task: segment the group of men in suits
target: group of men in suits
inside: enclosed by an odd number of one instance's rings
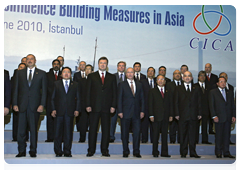
[[[92,73],[92,66],[83,61],[79,65],[79,72],[75,73],[72,82],[71,78],[72,70],[68,67],[63,67],[65,59],[61,56],[52,61],[52,67],[47,74],[35,66],[36,62],[36,58],[32,53],[26,56],[26,65],[23,63],[19,64],[19,68],[14,73],[12,87],[12,106],[18,117],[18,130],[17,134],[18,148],[19,153],[15,157],[21,157],[26,156],[26,144],[28,129],[30,132],[30,149],[29,153],[31,157],[36,157],[37,147],[37,127],[40,114],[46,106],[47,124],[47,138],[46,142],[54,142],[54,150],[57,157],[65,156],[72,157],[71,153],[73,126],[73,117],[77,117],[76,125],[80,133],[80,137],[79,142],[85,142],[86,138],[86,132],[89,126],[88,152],[86,156],[90,157],[95,154],[96,148],[98,125],[100,119],[102,132],[101,145],[101,150],[102,156],[110,157],[108,146],[110,142],[114,142],[117,118],[121,118],[121,136],[123,147],[123,157],[128,157],[130,153],[128,146],[129,140],[129,132],[132,131],[133,135],[133,156],[141,159],[140,150],[140,141],[145,144],[148,140],[148,133],[150,127],[150,139],[153,144],[152,156],[157,158],[160,154],[158,147],[159,136],[161,132],[162,145],[161,152],[161,157],[171,157],[168,153],[167,133],[169,128],[170,143],[180,142],[180,154],[183,159],[188,153],[188,146],[190,151],[190,157],[201,158],[196,152],[196,143],[198,143],[199,129],[199,121],[202,120],[202,143],[211,144],[208,140],[207,126],[213,120],[215,124],[216,138],[216,144],[215,153],[218,158],[222,157],[222,153],[226,157],[234,158],[229,151],[231,123],[235,122],[236,117],[233,90],[231,85],[227,83],[227,74],[223,72],[218,77],[211,72],[212,66],[208,62],[205,66],[205,71],[200,71],[198,75],[198,83],[193,84],[192,74],[186,65],[182,65],[181,69],[173,71],[173,81],[166,77],[166,66],[159,67],[159,74],[155,78],[155,68],[149,67],[146,76],[141,73],[141,63],[137,62],[130,68],[126,69],[126,63],[123,61],[118,62],[117,67],[118,72],[114,74],[107,72],[108,60],[105,56],[98,59],[98,71]],[[9,112],[9,99],[5,98],[4,111]],[[8,95],[10,85],[5,85],[6,87],[5,94]],[[64,142],[63,150],[61,145]],[[3,82],[8,83],[7,79]],[[7,71],[3,73],[7,75]]]

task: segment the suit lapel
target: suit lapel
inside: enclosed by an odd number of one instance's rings
[[[217,88],[218,90],[217,89],[219,97],[225,102],[226,102],[220,90],[218,89],[220,88]],[[225,88],[226,96],[226,101],[227,99],[227,92]]]
[[[23,72],[24,76],[23,74],[24,78],[25,81],[26,79],[25,83],[26,82],[27,87],[29,87],[27,75],[28,75],[27,70],[27,68],[25,68],[25,70]]]
[[[125,85],[125,87],[126,85],[129,92],[129,94],[130,92],[133,97],[134,97],[132,92],[131,89],[131,88],[128,82],[128,81],[124,81]],[[135,83],[136,85],[136,82]],[[136,93],[135,94],[136,96]]]
[[[69,93],[69,92],[72,88],[73,84],[74,83],[70,80],[68,91],[67,93]]]
[[[39,71],[35,66],[35,72],[34,70],[33,78],[31,84],[31,85],[30,88],[36,80],[38,76],[39,72]]]

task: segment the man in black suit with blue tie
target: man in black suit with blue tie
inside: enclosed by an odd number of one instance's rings
[[[17,112],[19,112],[18,136],[17,138],[18,144],[18,148],[19,154],[15,157],[21,157],[26,156],[26,131],[28,126],[30,130],[30,149],[29,153],[31,157],[36,157],[37,147],[37,128],[40,112],[43,112],[44,106],[46,105],[47,91],[47,79],[46,72],[39,69],[35,67],[36,59],[32,53],[27,56],[27,65],[28,67],[22,70],[17,70],[16,74],[13,92],[13,109]]]
[[[86,156],[90,157],[94,155],[96,148],[97,136],[97,132],[99,120],[101,117],[101,127],[102,133],[101,146],[101,150],[102,156],[110,157],[109,150],[108,151],[110,136],[110,114],[114,113],[117,105],[117,85],[115,76],[106,71],[108,63],[108,59],[105,57],[101,57],[98,61],[99,70],[93,73],[89,74],[87,79],[86,100],[86,109],[89,115],[90,124],[88,146],[89,144],[88,152]]]
[[[145,75],[141,73],[140,74],[141,68],[141,63],[139,62],[135,62],[133,66],[134,71],[135,73],[135,77],[134,77],[136,81],[140,81],[144,79],[146,79],[146,75]]]
[[[126,62],[123,61],[119,61],[117,65],[117,68],[118,72],[114,74],[116,77],[117,85],[121,82],[126,80],[125,70],[126,68]],[[111,115],[111,120],[110,135],[110,143],[114,142],[115,138],[115,134],[117,119],[118,118],[117,111],[115,113]]]
[[[211,114],[212,119],[213,118],[215,125],[216,134],[215,135],[215,154],[217,158],[222,158],[222,156],[232,158],[236,158],[230,154],[229,150],[229,146],[231,130],[231,123],[234,123],[236,120],[236,110],[234,102],[234,96],[233,91],[229,90],[226,90],[226,80],[224,77],[220,77],[219,76],[217,86],[218,84],[218,88],[212,89],[209,94],[209,106]]]
[[[54,90],[53,90],[51,103],[52,107],[52,111],[51,115],[55,118],[54,122],[55,126],[54,145],[54,151],[56,155],[56,157],[61,157],[63,153],[65,157],[72,157],[71,152],[72,143],[73,131],[73,122],[74,116],[77,117],[81,108],[80,103],[80,96],[78,83],[70,80],[72,71],[69,67],[64,67],[62,71],[62,80],[56,81],[54,83]],[[63,152],[62,149],[62,139],[64,141]]]
[[[188,146],[189,144],[190,156],[191,157],[199,158],[201,157],[197,155],[196,150],[196,131],[198,123],[198,120],[202,119],[201,118],[202,113],[201,106],[201,99],[200,88],[197,86],[195,86],[191,83],[192,79],[192,73],[188,71],[187,71],[183,74],[183,78],[182,78],[184,82],[181,86],[177,86],[174,93],[174,107],[175,117],[178,121],[179,119],[180,135],[180,153],[182,158],[186,158],[186,156],[188,153]]]
[[[123,146],[123,157],[127,157],[130,153],[130,151],[128,147],[129,133],[129,129],[131,122],[132,124],[133,138],[133,156],[139,158],[141,158],[140,151],[140,136],[141,120],[144,116],[144,97],[142,85],[139,81],[134,81],[134,72],[133,68],[128,68],[126,72],[127,79],[128,80],[123,82],[119,83],[118,90],[118,108],[117,106],[118,115],[121,119],[121,135]]]

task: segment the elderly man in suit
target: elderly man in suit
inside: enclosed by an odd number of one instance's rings
[[[31,157],[36,157],[37,147],[37,128],[40,112],[43,112],[44,106],[46,105],[47,91],[47,79],[46,72],[39,69],[35,67],[36,59],[32,53],[27,56],[27,68],[22,70],[18,70],[16,75],[13,92],[13,109],[17,112],[19,112],[18,136],[17,138],[18,144],[18,148],[19,154],[15,157],[21,157],[26,156],[26,135],[27,125],[29,126],[30,132],[30,149],[29,153]]]
[[[234,102],[234,96],[233,91],[229,90],[226,90],[226,80],[223,76],[218,78],[218,84],[217,82],[218,87],[210,91],[209,96],[209,104],[211,115],[214,121],[215,125],[216,134],[215,135],[215,154],[217,158],[222,158],[222,156],[232,158],[236,158],[230,154],[229,150],[229,146],[231,130],[231,123],[234,123],[236,120],[236,110]]]
[[[99,70],[93,73],[89,74],[87,79],[86,100],[86,109],[89,115],[90,124],[88,146],[89,144],[88,152],[86,156],[90,157],[94,155],[96,148],[97,136],[98,122],[101,117],[101,127],[102,133],[101,146],[101,150],[102,156],[110,157],[109,150],[108,151],[110,136],[110,114],[114,113],[117,105],[117,85],[115,76],[106,71],[108,63],[108,59],[105,57],[101,57],[98,61]]]
[[[118,69],[117,73],[113,74],[116,76],[117,85],[121,82],[126,80],[125,69],[126,71],[126,62],[122,61],[119,61],[117,65],[117,71]],[[111,120],[110,135],[110,143],[113,143],[115,139],[115,134],[117,119],[118,118],[117,111],[115,113],[111,115]]]
[[[134,81],[134,72],[133,68],[128,68],[126,72],[127,80],[123,82],[119,83],[118,90],[118,108],[117,106],[118,115],[121,119],[121,135],[123,146],[123,157],[127,157],[130,153],[128,146],[129,133],[129,129],[131,122],[132,124],[133,138],[133,155],[134,157],[141,158],[140,152],[139,147],[140,149],[140,136],[141,120],[144,116],[144,97],[142,85],[139,81]]]
[[[168,126],[169,121],[172,121],[173,117],[172,106],[172,98],[171,91],[168,90],[165,85],[166,83],[165,77],[162,75],[158,75],[156,79],[157,85],[157,86],[149,91],[149,113],[150,119],[152,123],[153,129],[153,152],[152,150],[153,157],[159,157],[158,144],[160,132],[161,130],[161,137],[162,141],[161,150],[161,156],[164,157],[171,157],[168,153],[168,146],[167,142]]]
[[[195,86],[191,83],[192,79],[192,73],[188,71],[186,71],[183,76],[183,80],[184,82],[181,86],[177,86],[174,93],[174,107],[175,117],[178,121],[179,119],[180,135],[180,153],[182,158],[186,158],[186,156],[188,153],[188,146],[189,144],[190,156],[191,157],[199,158],[201,157],[197,155],[196,150],[196,129],[198,124],[198,120],[202,118],[201,101],[200,88],[196,86]]]

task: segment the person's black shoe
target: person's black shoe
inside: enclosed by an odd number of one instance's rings
[[[13,138],[12,142],[16,142],[18,140],[14,139]]]
[[[80,143],[84,143],[86,141],[81,140],[77,141]]]
[[[190,157],[199,158],[200,158],[202,157],[196,154],[192,155],[190,155]]]
[[[229,145],[230,143],[230,145],[234,145],[236,144],[230,141]]]
[[[148,141],[144,141],[143,139],[142,143],[148,143]]]
[[[222,155],[221,154],[217,154],[216,157],[217,158],[222,158]]]
[[[153,157],[159,157],[159,155],[157,154],[153,154]]]
[[[171,157],[171,155],[161,155],[161,157]]]
[[[108,153],[102,153],[102,156],[106,157],[110,157],[110,154]]]
[[[134,157],[141,158],[141,156],[138,152],[138,154],[133,154]]]
[[[211,131],[210,130],[209,134],[215,134],[215,132]]]
[[[48,140],[50,139],[46,140],[44,141],[46,142],[53,142],[53,140]]]
[[[170,144],[175,144],[175,141],[170,141]]]
[[[30,157],[36,157],[36,153],[32,151],[29,151]]]
[[[62,154],[56,154],[56,157],[62,157]]]
[[[235,156],[233,156],[230,154],[228,155],[224,155],[224,157],[233,158],[235,158]]]
[[[125,158],[129,158],[128,157],[129,154],[123,154],[124,159]]]
[[[18,157],[26,157],[26,152],[20,152],[15,156]]]
[[[212,143],[207,141],[203,141],[202,144],[212,144]]]
[[[92,157],[94,154],[90,152],[88,152],[86,156],[88,157]]]
[[[64,157],[72,157],[72,155],[70,154],[64,154]]]
[[[186,155],[181,155],[181,158],[186,158]]]
[[[109,142],[110,143],[114,143],[114,139],[110,139]]]

